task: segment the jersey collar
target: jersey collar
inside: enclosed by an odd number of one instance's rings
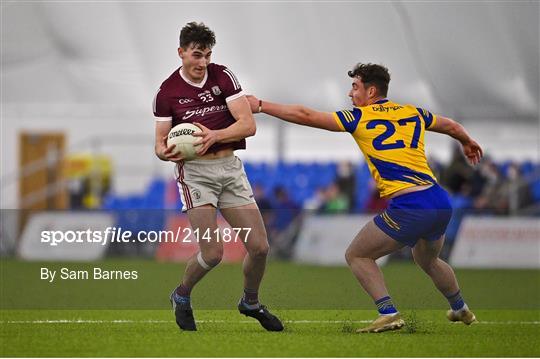
[[[208,67],[206,70],[205,75],[203,79],[200,83],[196,83],[188,79],[182,72],[182,67],[180,67],[179,71],[178,69],[179,74],[184,81],[190,85],[191,85],[198,88],[202,88],[205,84],[207,80],[208,76]]]
[[[376,104],[383,104],[389,101],[387,98],[385,98],[378,101],[374,103]]]

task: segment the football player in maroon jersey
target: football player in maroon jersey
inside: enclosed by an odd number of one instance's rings
[[[237,78],[227,67],[211,63],[212,50],[215,43],[215,33],[202,23],[190,22],[181,29],[178,52],[183,66],[174,71],[162,84],[154,99],[154,114],[156,118],[155,135],[155,153],[161,160],[175,162],[178,173],[178,185],[183,204],[183,210],[187,214],[200,249],[188,262],[182,281],[170,296],[177,323],[182,330],[196,330],[190,299],[190,294],[196,283],[221,261],[223,254],[223,241],[220,237],[216,219],[217,208],[232,227],[245,229],[238,233],[247,251],[243,264],[244,282],[244,293],[238,305],[240,313],[257,319],[267,331],[282,331],[283,326],[279,319],[270,313],[267,308],[259,303],[258,290],[264,273],[269,246],[263,221],[241,161],[234,154],[234,150],[246,148],[245,138],[255,134],[256,126],[249,104]],[[195,160],[184,161],[181,153],[173,153],[174,146],[167,147],[166,141],[169,130],[180,123],[193,123],[203,131],[195,134],[202,145]]]

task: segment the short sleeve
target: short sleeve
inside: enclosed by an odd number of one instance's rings
[[[426,110],[421,108],[417,108],[417,110],[421,116],[425,124],[425,128],[428,129],[434,125],[435,125],[436,121],[436,116]]]
[[[231,70],[224,66],[220,72],[220,85],[222,93],[225,98],[226,102],[232,101],[244,95],[242,88],[237,78]]]
[[[156,92],[154,97],[153,104],[153,111],[156,121],[168,121],[172,120],[172,114],[170,106],[168,99],[165,95],[161,88]]]
[[[351,110],[343,110],[334,112],[333,115],[340,128],[344,131],[346,131],[350,133],[354,133],[360,121],[362,115],[362,111],[356,107]]]

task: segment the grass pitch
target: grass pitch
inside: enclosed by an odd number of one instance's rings
[[[391,264],[383,269],[394,300],[405,317],[407,325],[400,331],[377,334],[355,334],[354,329],[367,325],[376,315],[373,305],[357,284],[347,268],[307,266],[287,263],[270,263],[262,292],[262,301],[284,320],[286,329],[280,333],[267,333],[254,320],[240,315],[234,308],[242,289],[240,265],[222,265],[207,276],[192,295],[199,332],[180,332],[176,325],[166,297],[183,271],[182,265],[144,261],[107,261],[88,264],[62,263],[57,264],[2,261],[0,290],[0,355],[6,357],[95,357],[284,357],[394,357],[421,357],[428,356],[463,357],[540,356],[540,272],[536,270],[462,270],[456,271],[466,299],[480,322],[470,326],[448,322],[445,317],[446,303],[422,272],[411,264]],[[39,270],[42,266],[83,268],[97,266],[108,268],[138,270],[141,276],[135,281],[70,281],[47,283],[39,280]]]

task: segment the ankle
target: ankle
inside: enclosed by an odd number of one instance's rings
[[[453,309],[451,310],[455,313],[460,313],[464,311],[468,311],[469,309],[466,303],[464,303],[464,304],[461,308],[457,309]]]
[[[461,295],[461,293],[459,289],[458,291],[454,293],[447,296],[446,297],[452,310],[456,312],[460,311],[460,310],[466,306],[466,305]]]
[[[182,283],[176,288],[175,293],[182,297],[190,297],[190,294],[192,290],[192,288],[188,287]]]
[[[250,306],[254,306],[259,304],[258,294],[258,290],[256,289],[251,289],[245,288],[243,293],[242,302]]]
[[[390,296],[385,296],[375,301],[375,304],[380,315],[394,315],[398,313],[398,312],[394,305]]]

